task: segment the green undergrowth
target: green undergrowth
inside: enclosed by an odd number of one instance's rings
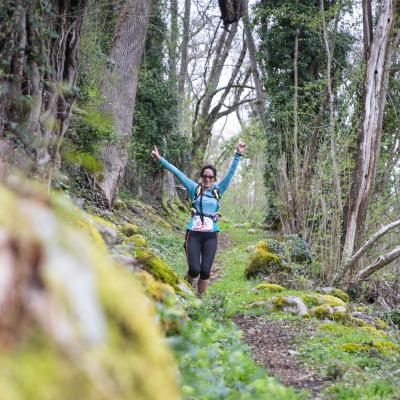
[[[182,314],[178,306],[160,303],[157,307],[158,318],[164,331],[172,333],[168,335],[167,340],[176,357],[180,373],[180,386],[183,400],[223,400],[227,399],[236,400],[262,400],[266,399],[277,400],[295,400],[304,398],[302,394],[295,393],[294,389],[288,389],[266,374],[266,371],[252,360],[249,350],[243,341],[241,332],[227,317],[221,318],[217,312],[212,312],[215,302],[211,296],[206,296],[203,301],[196,299],[187,299],[184,304],[188,318],[182,320]],[[186,215],[181,214],[176,217],[183,228],[179,231],[152,223],[147,220],[136,221],[140,227],[140,234],[146,238],[150,250],[156,254],[172,268],[177,274],[183,277],[186,271],[186,259],[183,246],[186,220]],[[226,226],[229,222],[223,222]]]
[[[169,342],[177,357],[182,377],[182,394],[184,399],[238,399],[242,400],[263,399],[279,400],[301,399],[305,397],[293,391],[279,384],[276,380],[266,375],[266,371],[252,360],[247,347],[241,338],[243,334],[231,323],[222,323],[206,317],[202,318],[201,313],[196,313],[184,327],[180,336],[169,338]]]
[[[238,227],[232,222],[223,219],[220,223],[221,230],[229,239],[228,247],[218,249],[216,261],[220,271],[220,278],[213,282],[201,302],[194,299],[185,308],[190,318],[177,324],[179,333],[167,339],[176,356],[180,371],[182,396],[184,400],[233,399],[296,399],[309,398],[305,391],[299,392],[281,385],[267,375],[266,371],[254,362],[240,332],[231,321],[237,315],[250,315],[261,316],[267,319],[277,319],[295,323],[302,318],[287,313],[267,311],[265,306],[249,306],[277,295],[272,289],[256,290],[257,286],[264,282],[260,279],[246,279],[244,272],[251,253],[247,251],[248,247],[267,237],[266,232],[258,228],[249,234],[249,225]],[[333,321],[328,323],[312,318],[308,321],[309,329],[296,336],[296,344],[305,368],[317,370],[320,376],[326,378],[326,386],[319,396],[324,400],[383,399],[399,399],[400,385],[400,375],[398,371],[400,363],[398,342],[388,333],[368,327],[347,326]],[[140,233],[146,238],[150,248],[164,260],[182,278],[186,271],[186,259],[183,247],[186,215],[180,213],[174,222],[181,225],[181,231],[150,223],[140,224]],[[278,296],[308,296],[311,292],[284,289]]]
[[[318,366],[321,374],[331,381],[331,385],[323,392],[324,398],[341,400],[360,399],[370,400],[377,399],[399,399],[400,387],[400,375],[395,373],[400,365],[399,345],[394,339],[382,332],[363,327],[350,327],[335,323],[321,323],[313,336],[306,335],[300,340],[301,346],[300,351],[305,362],[314,367]]]
[[[368,326],[364,327],[348,326],[334,322],[326,322],[309,319],[310,329],[297,338],[298,349],[305,364],[311,369],[317,369],[321,376],[327,379],[327,387],[320,395],[322,399],[348,400],[359,399],[371,400],[380,399],[400,399],[400,378],[399,367],[400,363],[399,342],[388,332],[380,331]],[[244,229],[233,229],[228,224],[227,229],[233,248],[218,255],[217,260],[222,266],[222,278],[211,286],[207,296],[203,301],[204,305],[203,313],[222,320],[231,318],[239,314],[248,314],[262,316],[267,319],[284,319],[288,322],[301,319],[286,313],[270,313],[262,306],[249,309],[248,304],[277,295],[273,291],[255,290],[260,281],[255,279],[247,280],[243,274],[250,255],[245,251],[249,244],[254,244],[266,233],[260,232],[250,237]],[[311,292],[284,290],[279,295],[307,296]],[[315,332],[310,336],[310,331]]]

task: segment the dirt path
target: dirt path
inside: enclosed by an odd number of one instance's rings
[[[320,399],[319,392],[328,384],[327,380],[320,377],[317,371],[304,364],[299,358],[299,354],[296,350],[295,340],[298,336],[306,331],[312,336],[312,329],[308,321],[267,320],[259,317],[245,316],[238,316],[233,319],[236,324],[244,333],[244,340],[250,346],[253,357],[255,361],[267,368],[268,374],[275,377],[286,386],[291,386],[297,389],[308,389],[312,395],[308,398],[315,399]]]

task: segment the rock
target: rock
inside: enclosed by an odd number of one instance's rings
[[[259,290],[263,290],[271,292],[280,292],[286,290],[283,286],[276,284],[271,284],[267,282],[265,282],[256,286],[256,289]]]
[[[147,241],[145,237],[141,235],[132,235],[123,241],[123,244],[133,244],[134,248],[146,248],[147,246]]]
[[[349,295],[340,289],[339,289],[332,287],[324,287],[316,290],[316,292],[328,295],[331,295],[340,299],[344,302],[347,303],[349,303]]]
[[[153,308],[139,287],[134,275],[113,262],[102,242],[92,230],[93,226],[83,220],[84,214],[70,202],[59,196],[47,196],[45,187],[38,199],[29,185],[18,184],[18,191],[0,183],[0,263],[1,267],[0,336],[1,366],[8,374],[0,374],[1,397],[8,400],[56,398],[61,400],[79,398],[111,400],[117,399],[158,400],[174,400],[181,397],[177,387],[176,364],[155,320]]]
[[[248,233],[251,234],[255,234],[256,233],[256,229],[255,229],[251,228],[253,229],[248,229]]]
[[[292,314],[300,316],[304,316],[308,314],[308,311],[306,306],[300,298],[295,296],[277,296],[267,300],[267,309],[275,311],[283,311]]]
[[[245,226],[245,224],[241,223],[237,223],[239,224],[236,224],[232,227],[237,228],[244,228]]]
[[[143,269],[149,273],[158,281],[165,283],[169,285],[174,289],[176,293],[184,297],[186,297],[192,290],[188,283],[187,283],[176,274],[162,259],[155,255],[143,249],[137,250],[135,248],[134,257],[142,261],[143,265]]]
[[[101,217],[96,215],[88,215],[89,222],[93,224],[102,237],[107,246],[111,247],[119,242],[118,230],[116,225]]]
[[[320,320],[326,320],[324,319],[332,320],[334,311],[333,307],[327,304],[323,304],[315,307],[311,309],[310,310],[309,312],[310,316],[314,317]]]
[[[126,267],[131,271],[141,270],[139,263],[134,257],[126,255],[120,254],[114,254],[113,256],[112,254],[112,259],[117,263]]]
[[[75,204],[81,209],[83,208],[85,201],[85,199],[83,198],[76,198],[75,200]]]
[[[254,252],[256,247],[255,245],[249,245],[246,249],[247,252],[250,253]]]
[[[289,349],[288,352],[289,355],[295,356],[300,355],[300,352],[293,350]]]
[[[315,293],[310,293],[303,296],[302,295],[302,299],[308,307],[313,307],[326,304],[332,307],[342,306],[346,306],[343,300],[334,296],[325,294]]]
[[[187,285],[182,282],[179,282],[177,285],[178,289],[185,293],[185,294],[189,296],[193,296],[195,295],[193,291]]]
[[[245,271],[245,274],[247,278],[258,276],[262,274],[268,275],[269,273],[284,270],[285,266],[281,259],[278,255],[271,251],[264,245],[264,240],[256,244],[254,252],[251,254],[250,259]]]
[[[120,230],[125,236],[130,237],[133,235],[137,234],[139,233],[139,229],[138,226],[131,223],[127,223],[120,228]]]

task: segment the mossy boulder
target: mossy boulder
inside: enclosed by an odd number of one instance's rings
[[[293,296],[276,296],[271,298],[266,301],[266,308],[271,311],[280,311],[287,312],[291,314],[302,316],[306,316],[308,313],[307,307],[299,297]]]
[[[152,254],[145,250],[136,250],[134,253],[135,258],[141,261],[143,265],[143,269],[152,275],[156,280],[167,284],[171,286],[175,291],[178,294],[185,297],[188,295],[193,295],[193,292],[189,284],[182,279],[172,270],[169,267],[165,262],[158,257]]]
[[[348,311],[346,307],[341,305],[335,307],[328,304],[323,304],[310,309],[309,312],[310,316],[320,320],[332,320],[342,322],[349,320],[349,316]]]
[[[256,286],[256,289],[259,290],[273,292],[281,292],[285,290],[286,290],[283,286],[276,284],[272,284],[265,282]]]
[[[332,307],[342,306],[346,305],[344,301],[339,298],[336,297],[331,295],[326,295],[318,293],[311,293],[301,296],[301,297],[305,304],[309,307],[313,307],[321,305],[328,305]]]
[[[326,287],[315,290],[319,293],[325,294],[327,295],[331,295],[340,299],[344,302],[347,303],[349,303],[350,299],[349,300],[349,295],[340,289],[332,287]]]
[[[138,226],[131,223],[128,223],[119,228],[121,233],[123,233],[126,237],[130,237],[139,233],[139,228]]]
[[[271,273],[280,271],[286,268],[280,257],[276,254],[270,251],[267,246],[265,241],[261,241],[256,244],[255,251],[251,254],[250,259],[245,271],[245,274],[247,278],[253,277],[261,275],[267,275]]]
[[[385,354],[389,352],[398,351],[398,347],[394,343],[387,341],[370,341],[372,342],[356,343],[345,343],[338,346],[342,350],[353,353],[362,352],[367,352],[371,353],[378,352],[382,354]]]
[[[329,305],[325,304],[323,304],[310,309],[309,313],[311,317],[318,318],[316,319],[323,320],[327,319],[332,320],[333,318],[333,309],[334,308]]]
[[[154,320],[153,308],[138,286],[132,273],[114,264],[105,249],[92,241],[92,233],[86,234],[75,227],[83,215],[68,201],[59,197],[47,197],[45,188],[41,191],[34,190],[25,183],[12,181],[8,186],[0,184],[0,263],[3,278],[2,285],[0,324],[0,362],[4,373],[0,374],[1,399],[13,400],[28,399],[32,400],[55,399],[116,399],[159,400],[180,398],[176,383],[176,364]]]
[[[123,244],[133,244],[134,249],[139,248],[146,248],[147,246],[147,241],[145,237],[141,235],[137,234],[135,234],[125,239],[122,243]]]
[[[109,246],[113,246],[119,242],[120,242],[120,237],[119,232],[117,226],[113,223],[97,215],[89,215],[86,217],[90,223],[94,225],[94,226],[98,231],[101,235],[105,243]]]

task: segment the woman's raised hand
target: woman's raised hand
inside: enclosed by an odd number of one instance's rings
[[[158,150],[156,146],[155,145],[152,151],[151,150],[151,155],[154,160],[156,161],[160,160],[161,157]]]
[[[240,154],[241,156],[244,152],[246,147],[246,144],[241,140],[243,139],[239,139],[239,141],[236,148],[236,153]]]

